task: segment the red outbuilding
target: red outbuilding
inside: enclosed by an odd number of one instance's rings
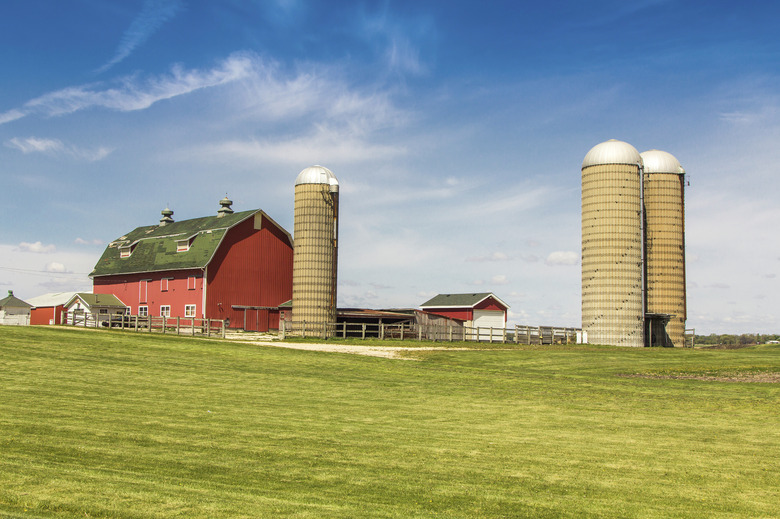
[[[28,303],[32,305],[30,321],[30,325],[56,325],[66,323],[66,315],[65,304],[77,293],[73,292],[58,292],[56,293],[49,293],[29,299]]]
[[[509,306],[492,293],[467,293],[463,294],[440,294],[421,305],[421,310],[427,313],[438,315],[463,322],[464,326],[476,328],[480,327],[489,328],[505,328]]]
[[[159,225],[140,227],[111,242],[91,274],[94,294],[113,294],[127,306],[130,314],[188,318],[229,319],[229,327],[260,331],[279,328],[279,306],[292,298],[293,241],[289,233],[260,209],[234,213],[230,206],[233,202],[224,198],[217,215],[175,222],[169,209],[165,209]]]

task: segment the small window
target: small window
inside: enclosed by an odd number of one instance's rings
[[[138,316],[140,317],[144,317],[148,316],[148,307],[146,306],[139,306],[138,309]]]
[[[177,252],[185,252],[189,250],[189,240],[181,240],[177,241]]]
[[[161,292],[165,292],[168,291],[169,279],[170,278],[162,278],[161,281],[161,286],[160,288]]]
[[[195,290],[196,288],[196,279],[198,279],[194,276],[189,276],[188,278],[187,285],[187,289],[190,290]]]
[[[147,291],[148,280],[141,280],[139,283],[139,302],[143,303],[147,303],[147,299],[148,289]]]
[[[100,308],[99,310],[99,314],[108,314],[108,309],[104,308]]]
[[[161,305],[160,310],[160,316],[163,317],[170,317],[170,305]]]
[[[120,258],[125,258],[130,257],[131,253],[132,252],[130,247],[128,246],[126,247],[122,247],[118,250],[120,250]]]
[[[195,317],[196,305],[185,305],[185,317]]]

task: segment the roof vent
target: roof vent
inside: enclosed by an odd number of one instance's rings
[[[231,207],[233,201],[229,199],[226,195],[224,198],[219,201],[221,208],[217,211],[220,218],[226,216],[224,215],[233,214],[234,212]]]
[[[167,207],[166,207],[161,213],[163,217],[160,221],[160,226],[165,226],[166,224],[173,223],[174,221],[171,216],[175,213]]]

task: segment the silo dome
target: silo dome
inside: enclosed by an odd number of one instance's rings
[[[631,145],[622,141],[612,139],[594,146],[586,155],[582,164],[582,168],[596,165],[613,164],[641,164],[642,158],[637,150]]]
[[[306,168],[300,172],[295,181],[295,185],[308,184],[326,184],[330,185],[333,192],[338,191],[338,181],[335,175],[326,167],[315,165]]]
[[[678,160],[671,154],[667,152],[654,149],[641,153],[645,173],[661,173],[684,174],[685,172]]]

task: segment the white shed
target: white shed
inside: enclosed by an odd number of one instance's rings
[[[30,324],[31,305],[14,296],[12,290],[8,290],[8,296],[0,300],[0,324],[5,325],[21,325],[25,326]]]

